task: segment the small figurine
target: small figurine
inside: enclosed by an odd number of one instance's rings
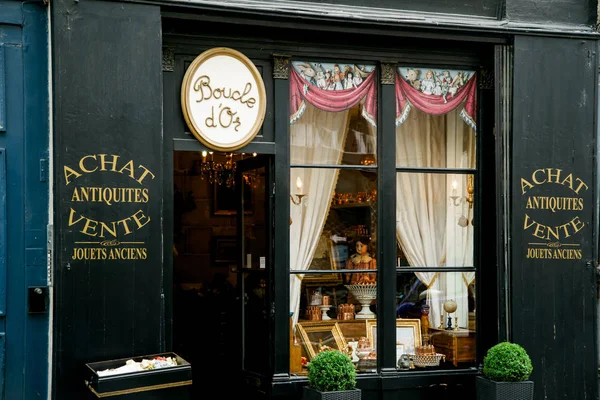
[[[410,366],[411,362],[409,356],[406,354],[402,354],[404,355],[401,355],[397,363],[398,370],[399,369],[406,370],[410,369]]]

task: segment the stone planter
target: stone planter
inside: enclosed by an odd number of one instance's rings
[[[353,389],[344,391],[326,392],[321,392],[314,389],[307,387],[303,387],[303,400],[361,400],[361,389]]]
[[[477,400],[533,400],[534,386],[534,381],[512,382],[500,382],[492,381],[479,375],[476,379],[476,384]]]

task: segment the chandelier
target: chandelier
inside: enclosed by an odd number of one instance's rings
[[[202,157],[195,169],[200,176],[202,180],[207,179],[211,185],[215,183],[219,185],[224,185],[229,188],[235,187],[235,179],[236,165],[237,161],[242,160],[246,157],[246,153],[225,153],[225,160],[214,160],[214,152],[202,151],[201,155]],[[246,184],[255,189],[258,187],[259,177],[256,171],[242,173],[243,180]],[[252,153],[252,157],[256,157],[258,153]]]

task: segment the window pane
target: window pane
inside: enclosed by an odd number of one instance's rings
[[[374,66],[321,63],[297,61],[293,63],[290,80],[291,112],[290,124],[291,164],[352,165],[372,165],[376,163],[376,86]]]
[[[292,316],[291,323],[292,329],[290,333],[290,370],[291,374],[306,375],[305,364],[321,351],[332,349],[344,351],[351,357],[359,372],[372,372],[376,370],[376,355],[374,334],[376,334],[376,285],[361,285],[330,287],[307,287],[303,296],[300,319],[295,324]],[[371,318],[360,318],[369,312]]]
[[[396,162],[398,167],[465,168],[475,168],[475,97],[474,72],[468,71],[441,70],[421,68],[401,68],[399,70],[399,83],[397,87],[397,106],[399,114],[396,121]]]
[[[362,243],[368,242],[370,253],[375,254],[377,215],[377,174],[375,170],[346,170],[319,168],[293,168],[290,172],[292,192],[290,196],[290,270],[334,270],[346,268],[356,248],[356,242],[362,238]]]
[[[474,190],[473,175],[456,174],[397,173],[396,234],[398,245],[398,258],[399,266],[408,265],[416,267],[465,266],[473,266],[473,238],[474,230],[473,207],[475,207],[473,194]]]
[[[426,367],[420,365],[426,361],[432,361],[436,364],[439,358],[439,365],[433,365],[426,368],[460,368],[476,366],[475,337],[476,318],[475,301],[475,272],[419,272],[417,273],[399,273],[397,277],[397,354],[408,354],[418,371]],[[420,330],[417,340],[421,344],[415,346],[407,326],[413,326],[417,320]]]
[[[367,333],[366,320],[376,318],[376,269],[377,183],[375,170],[346,170],[319,168],[291,168],[291,187],[296,189],[291,196],[290,243],[290,269],[296,271],[319,271],[319,273],[290,275],[291,346],[290,373],[301,374],[306,372],[300,363],[303,356],[307,362],[324,346],[347,349],[348,344],[357,348],[360,338],[362,350],[372,349],[372,345],[367,344]],[[364,368],[375,364],[374,358],[360,364]],[[356,272],[341,273],[342,269]],[[296,184],[299,178],[302,185]]]

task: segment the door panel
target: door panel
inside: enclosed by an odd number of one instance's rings
[[[242,309],[242,328],[241,332],[242,354],[241,366],[243,370],[257,373],[268,374],[270,370],[271,341],[269,337],[271,318],[270,308],[271,301],[269,293],[272,257],[272,198],[273,190],[271,181],[272,173],[272,156],[261,155],[237,162],[236,174],[237,215],[238,263],[238,288],[241,288],[241,298],[244,299]],[[247,200],[255,204],[255,214],[252,219],[253,223],[249,224],[245,222]]]
[[[0,398],[3,398],[4,390],[5,364],[5,338],[6,294],[7,249],[7,227],[6,204],[7,197],[5,149],[0,148]],[[0,46],[0,80],[2,71],[2,46]],[[3,88],[0,86],[0,90]],[[0,112],[2,111],[0,106]]]
[[[0,0],[0,399],[21,400],[47,397],[48,388],[49,312],[28,314],[28,287],[44,287],[43,293],[47,295],[47,233],[49,184],[46,173],[48,168],[42,168],[48,160],[49,147],[48,98],[47,29],[46,10],[43,5]]]

